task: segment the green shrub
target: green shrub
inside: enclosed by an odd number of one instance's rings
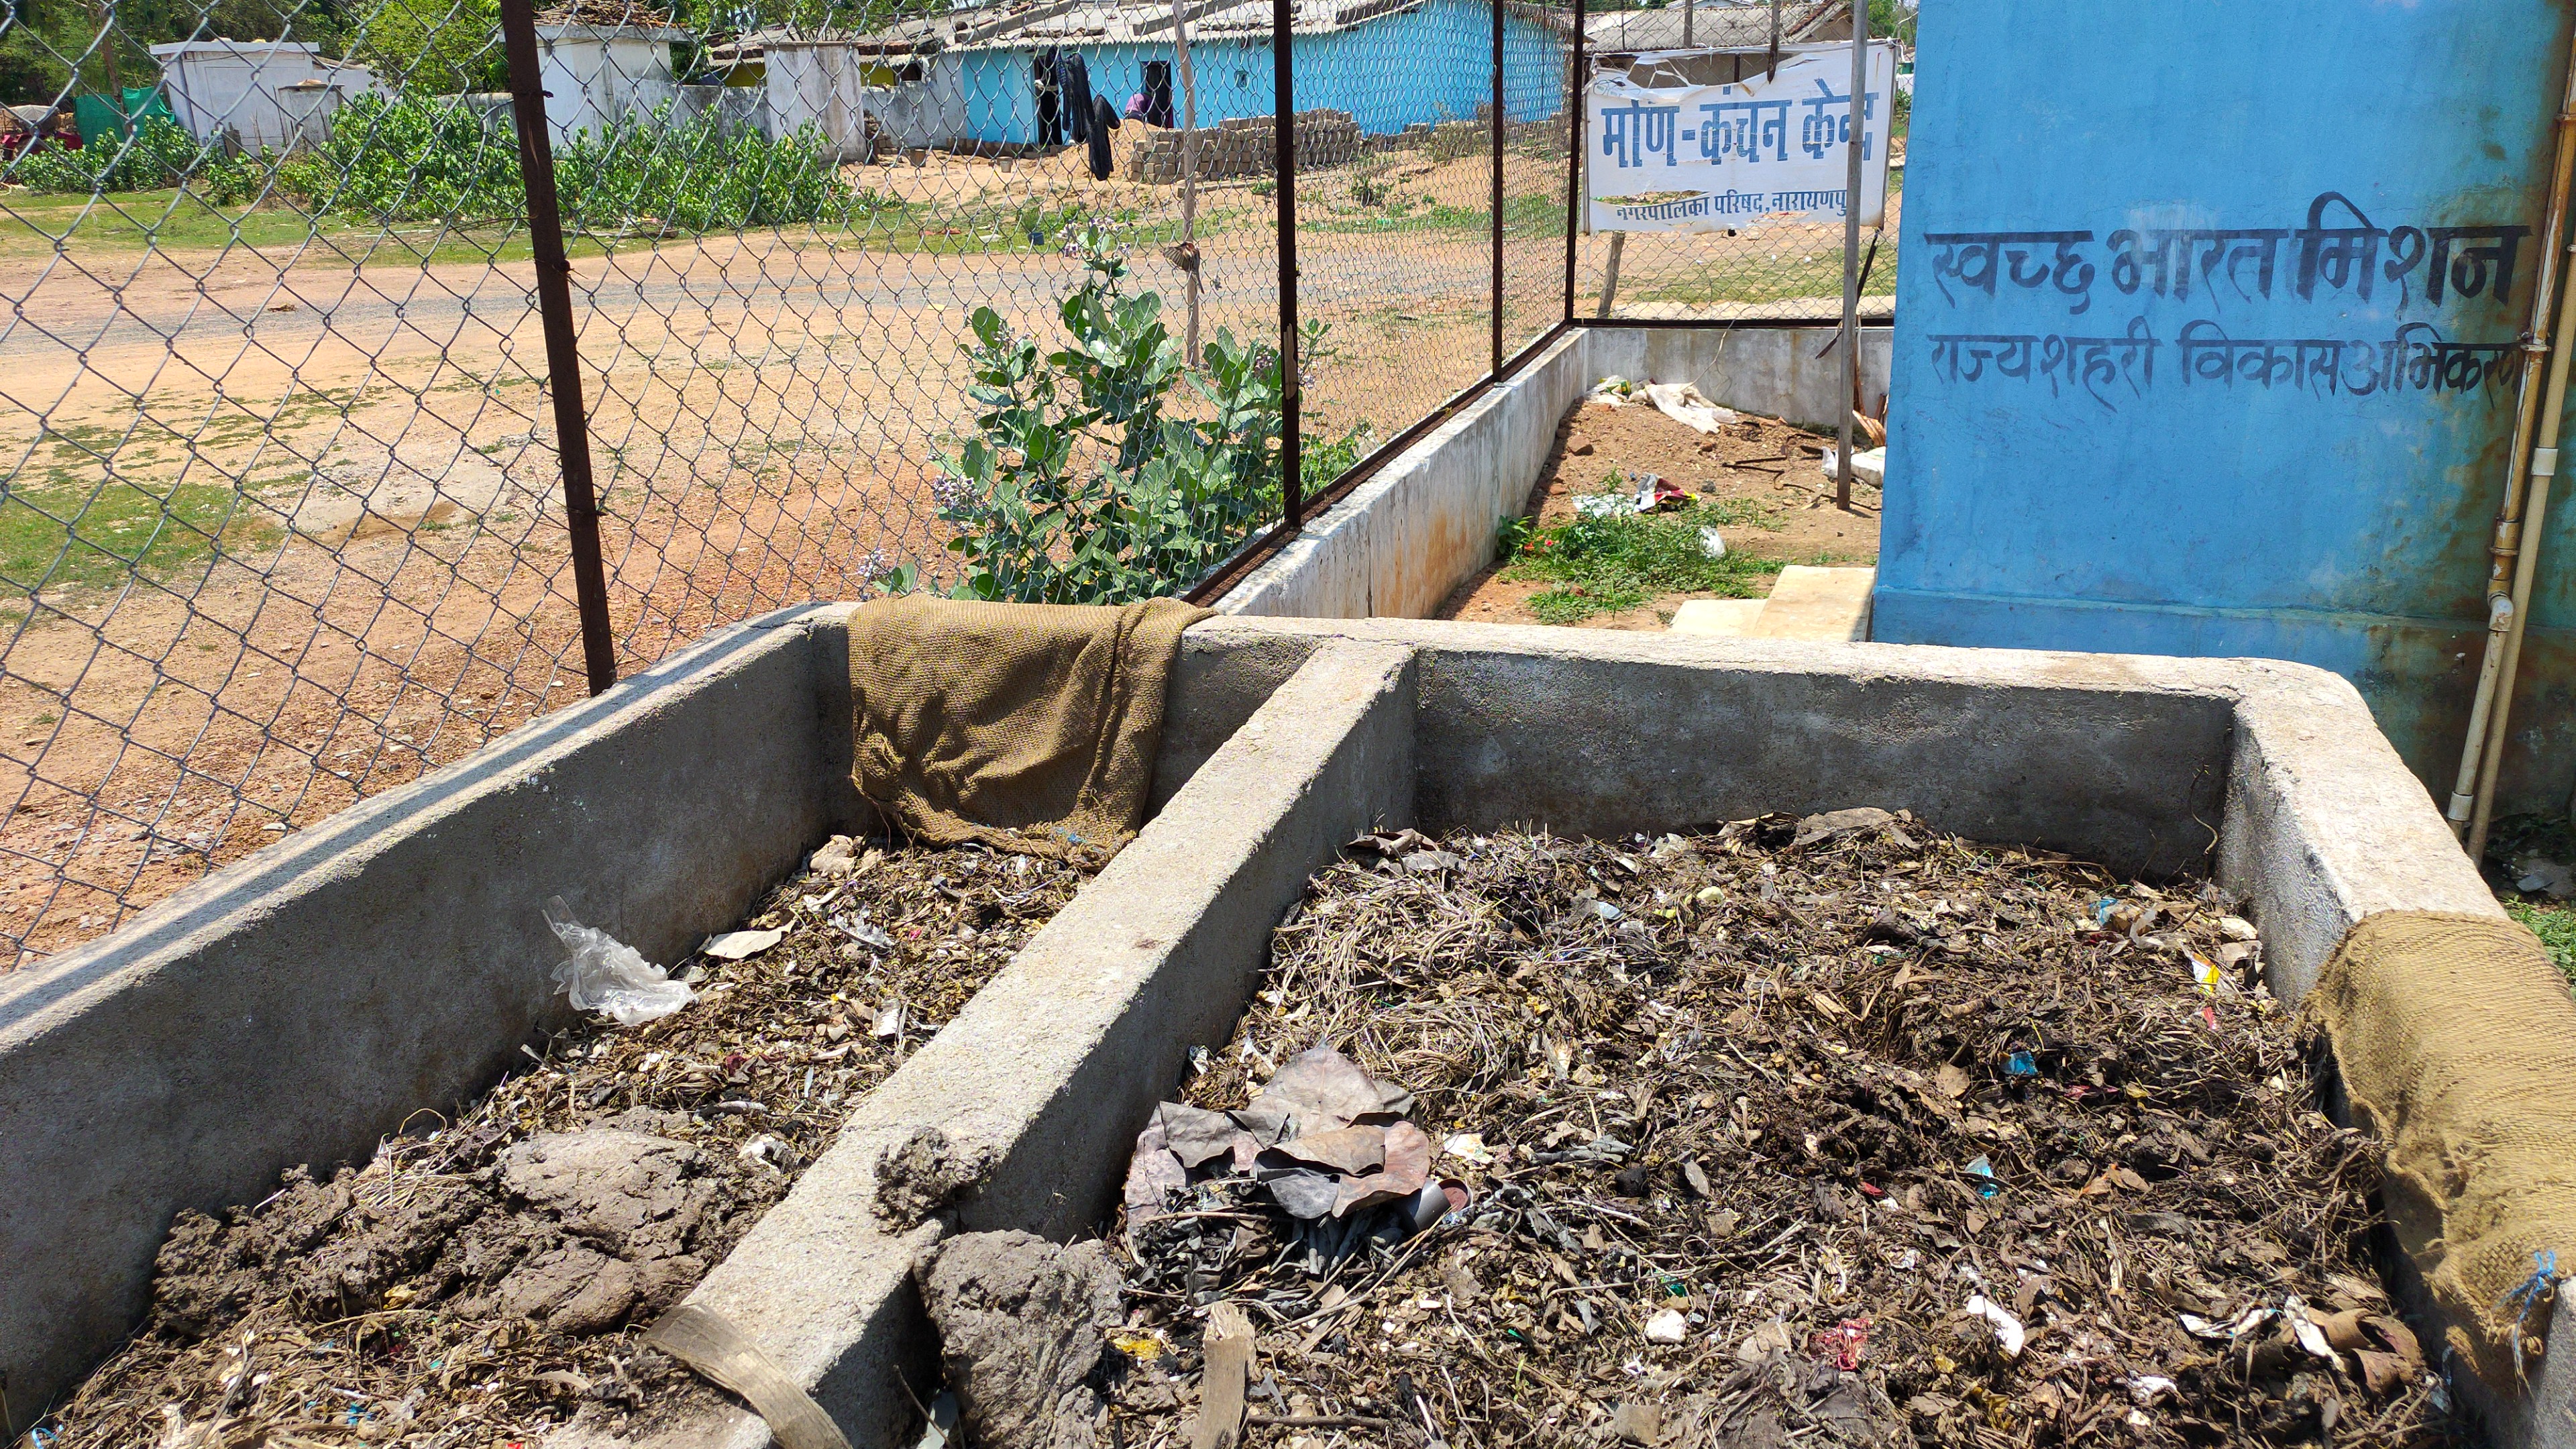
[[[1278,453],[1283,423],[1279,357],[1267,344],[1242,345],[1224,328],[1204,345],[1204,367],[1190,371],[1163,320],[1160,294],[1125,292],[1126,264],[1108,251],[1104,231],[1092,225],[1079,238],[1090,277],[1058,307],[1068,345],[1050,354],[985,307],[970,317],[977,433],[938,461],[942,474],[933,484],[941,516],[956,531],[948,547],[966,561],[958,596],[1030,602],[1117,603],[1163,594],[1204,574],[1279,513]],[[1301,480],[1325,481],[1355,461],[1366,433],[1356,430],[1305,450]],[[1185,380],[1206,405],[1204,418],[1170,417],[1175,391]],[[888,580],[898,592],[920,582],[919,570],[907,566]],[[1306,338],[1319,348],[1324,329],[1315,327]]]
[[[554,153],[557,193],[566,224],[573,229],[610,229],[646,216],[683,231],[703,231],[838,220],[873,208],[876,199],[842,181],[819,132],[809,127],[776,141],[705,114],[677,120],[667,105],[647,121],[580,133]],[[280,179],[316,209],[354,214],[381,222],[433,219],[478,220],[521,216],[525,211],[515,130],[506,117],[490,125],[476,109],[404,93],[392,98],[361,96],[342,109],[323,145],[284,164]]]
[[[201,143],[168,118],[148,115],[130,135],[104,132],[92,144],[76,150],[47,144],[20,157],[6,172],[7,178],[38,192],[92,195],[185,186],[217,204],[235,205],[255,195],[273,156],[235,157],[220,145]]]

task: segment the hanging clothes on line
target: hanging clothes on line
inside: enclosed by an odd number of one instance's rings
[[[1037,116],[1038,144],[1045,147],[1058,147],[1064,143],[1064,120],[1059,79],[1060,59],[1057,50],[1050,48],[1037,54],[1031,63]]]
[[[1062,100],[1068,115],[1067,135],[1076,144],[1087,144],[1090,139],[1090,121],[1093,115],[1093,96],[1088,77],[1086,61],[1077,53],[1068,53],[1063,58],[1060,80]]]
[[[1108,133],[1121,125],[1116,111],[1105,95],[1092,98],[1094,108],[1088,146],[1089,169],[1094,179],[1104,181],[1110,178],[1115,167]]]

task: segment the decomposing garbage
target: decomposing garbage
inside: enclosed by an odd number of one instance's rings
[[[736,931],[712,938],[674,979],[554,902],[548,917],[574,957],[562,973],[577,1008],[606,1013],[523,1049],[522,1068],[452,1120],[425,1107],[364,1166],[323,1177],[295,1168],[269,1199],[216,1217],[183,1212],[160,1254],[148,1323],[43,1426],[50,1449],[182,1449],[348,1442],[487,1446],[535,1438],[576,1416],[625,1433],[714,1393],[637,1337],[728,1253],[831,1139],[852,1106],[943,1025],[1077,889],[1081,873],[1064,865],[977,848],[884,851],[835,840]]]
[[[1104,1410],[1102,1369],[1106,1334],[1120,1323],[1121,1280],[1102,1245],[1060,1246],[1024,1232],[963,1234],[942,1244],[916,1266],[915,1276],[929,1318],[939,1338],[948,1392],[955,1396],[968,1440],[977,1449],[1090,1449]]]
[[[2129,883],[2065,857],[1948,838],[1904,813],[1862,808],[1619,843],[1526,835],[1372,835],[1320,877],[1275,938],[1273,965],[1235,1036],[1145,1128],[1115,1244],[1129,1283],[1112,1429],[1122,1444],[1631,1444],[1648,1445],[2435,1444],[2447,1434],[2443,1383],[2373,1278],[2375,1147],[2316,1112],[2301,1030],[2259,985],[2260,935],[2212,888]],[[1417,1179],[1453,1210],[1409,1217],[1399,1194]]]

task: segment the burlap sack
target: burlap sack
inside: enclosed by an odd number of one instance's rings
[[[850,642],[856,745],[854,775],[859,791],[896,825],[932,845],[980,842],[1053,858],[1105,859],[1139,828],[1148,801],[1170,669],[1184,628],[1211,612],[1165,598],[1119,607],[989,604],[913,596],[865,604],[853,612]]]
[[[2549,1317],[2549,1302],[2528,1294],[2539,1252],[2576,1271],[2576,1001],[2539,941],[2518,923],[2464,914],[2392,911],[2369,916],[2352,929],[2326,968],[2310,1001],[2327,1028],[2356,1120],[2387,1145],[2385,1205],[2398,1237],[2450,1321],[2449,1342],[2491,1386],[2509,1390],[2534,1367]]]

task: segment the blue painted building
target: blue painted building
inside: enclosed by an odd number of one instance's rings
[[[1295,108],[1348,111],[1366,133],[1393,133],[1409,124],[1473,118],[1491,101],[1493,4],[1484,0],[1298,0],[1291,32]],[[1050,48],[1083,57],[1093,87],[1119,107],[1144,87],[1147,62],[1173,62],[1168,3],[1148,3],[1034,12],[1032,19],[985,38],[961,38],[953,53],[964,98],[966,140],[1025,145],[1039,139],[1033,61]],[[1275,97],[1268,0],[1202,11],[1190,24],[1200,126],[1215,126],[1227,118],[1275,114]],[[1516,121],[1556,115],[1564,105],[1569,35],[1547,22],[1540,8],[1505,0],[1505,110]]]
[[[1945,0],[1922,11],[1903,215],[1888,483],[1873,637],[1903,642],[2295,659],[2351,678],[2436,799],[2448,795],[2481,657],[2488,539],[2506,487],[2522,335],[2535,285],[2557,108],[2568,65],[2570,8],[2557,0],[2200,0],[2033,8],[1998,0]],[[2548,517],[2498,811],[2564,808],[2576,764],[2569,694],[2576,616],[2576,515],[2563,490]]]

